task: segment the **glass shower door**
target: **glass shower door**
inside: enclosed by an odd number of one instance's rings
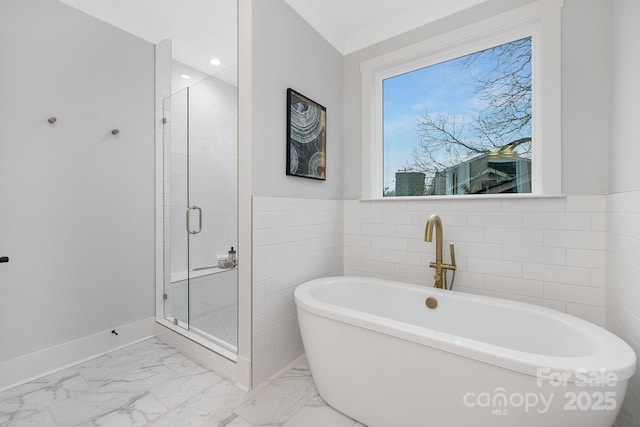
[[[164,101],[163,121],[164,125],[164,183],[164,295],[163,293],[165,319],[186,330],[189,330],[189,241],[186,217],[190,212],[185,210],[189,206],[188,175],[189,170],[188,153],[189,125],[188,106],[188,88],[167,97]]]
[[[217,346],[226,357],[234,358],[237,351],[237,268],[234,262],[227,259],[230,252],[236,253],[237,242],[237,88],[211,77],[164,99],[164,204],[164,319]]]
[[[190,211],[190,228],[188,240],[189,284],[189,321],[190,331],[235,354],[237,345],[237,271],[235,263],[229,259],[229,252],[237,248],[237,138],[236,87],[210,77],[190,87],[188,93],[189,127],[188,150],[188,191]]]

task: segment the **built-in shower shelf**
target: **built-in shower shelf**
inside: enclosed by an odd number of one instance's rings
[[[214,274],[218,274],[226,272],[235,271],[238,267],[226,268],[213,267],[209,268],[190,272],[185,271],[173,273],[171,275],[171,283],[180,282],[186,280],[189,278],[195,278],[209,275]]]

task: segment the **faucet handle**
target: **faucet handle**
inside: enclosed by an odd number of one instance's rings
[[[449,245],[450,249],[451,265],[456,266],[455,258],[455,254],[454,243],[450,242]]]

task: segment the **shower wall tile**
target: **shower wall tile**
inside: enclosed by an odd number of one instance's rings
[[[523,301],[546,306],[573,314],[599,324],[604,325],[605,294],[603,276],[606,254],[606,236],[602,222],[606,214],[606,195],[590,195],[559,198],[460,200],[422,200],[344,201],[344,255],[345,274],[381,277],[431,286],[433,273],[427,264],[435,259],[435,244],[424,242],[425,225],[430,214],[438,213],[443,221],[445,243],[455,242],[457,269],[454,288],[462,291]],[[449,249],[445,247],[445,261],[449,260]]]
[[[217,256],[227,254],[231,246],[237,247],[237,88],[212,77],[189,87],[187,104],[187,90],[172,95],[170,102],[164,104],[169,107],[167,128],[171,136],[169,149],[171,153],[170,166],[171,185],[165,196],[171,199],[171,273],[185,272],[189,268],[213,265],[217,264]],[[202,232],[187,237],[185,226],[185,210],[188,205],[196,205],[202,209]],[[197,215],[192,211],[192,229],[198,222]],[[187,67],[176,62],[173,66]]]
[[[259,385],[298,358],[304,351],[299,331],[293,294],[295,287],[306,281],[320,277],[343,274],[342,200],[309,199],[253,196],[253,348],[254,386]]]
[[[164,315],[167,319],[176,318],[182,320],[193,319],[219,309],[230,306],[237,306],[237,278],[235,269],[229,269],[188,279],[172,280],[171,286],[164,289],[171,303],[166,305]]]

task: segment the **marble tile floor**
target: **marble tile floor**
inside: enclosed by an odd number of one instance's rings
[[[171,347],[155,339],[150,339],[0,393],[0,426],[20,427],[25,426],[50,427],[83,426],[154,426],[181,427],[186,426],[223,427],[365,427],[359,423],[334,410],[323,402],[316,390],[306,360],[301,360],[290,369],[268,383],[249,393],[242,392],[230,382],[189,359]]]

